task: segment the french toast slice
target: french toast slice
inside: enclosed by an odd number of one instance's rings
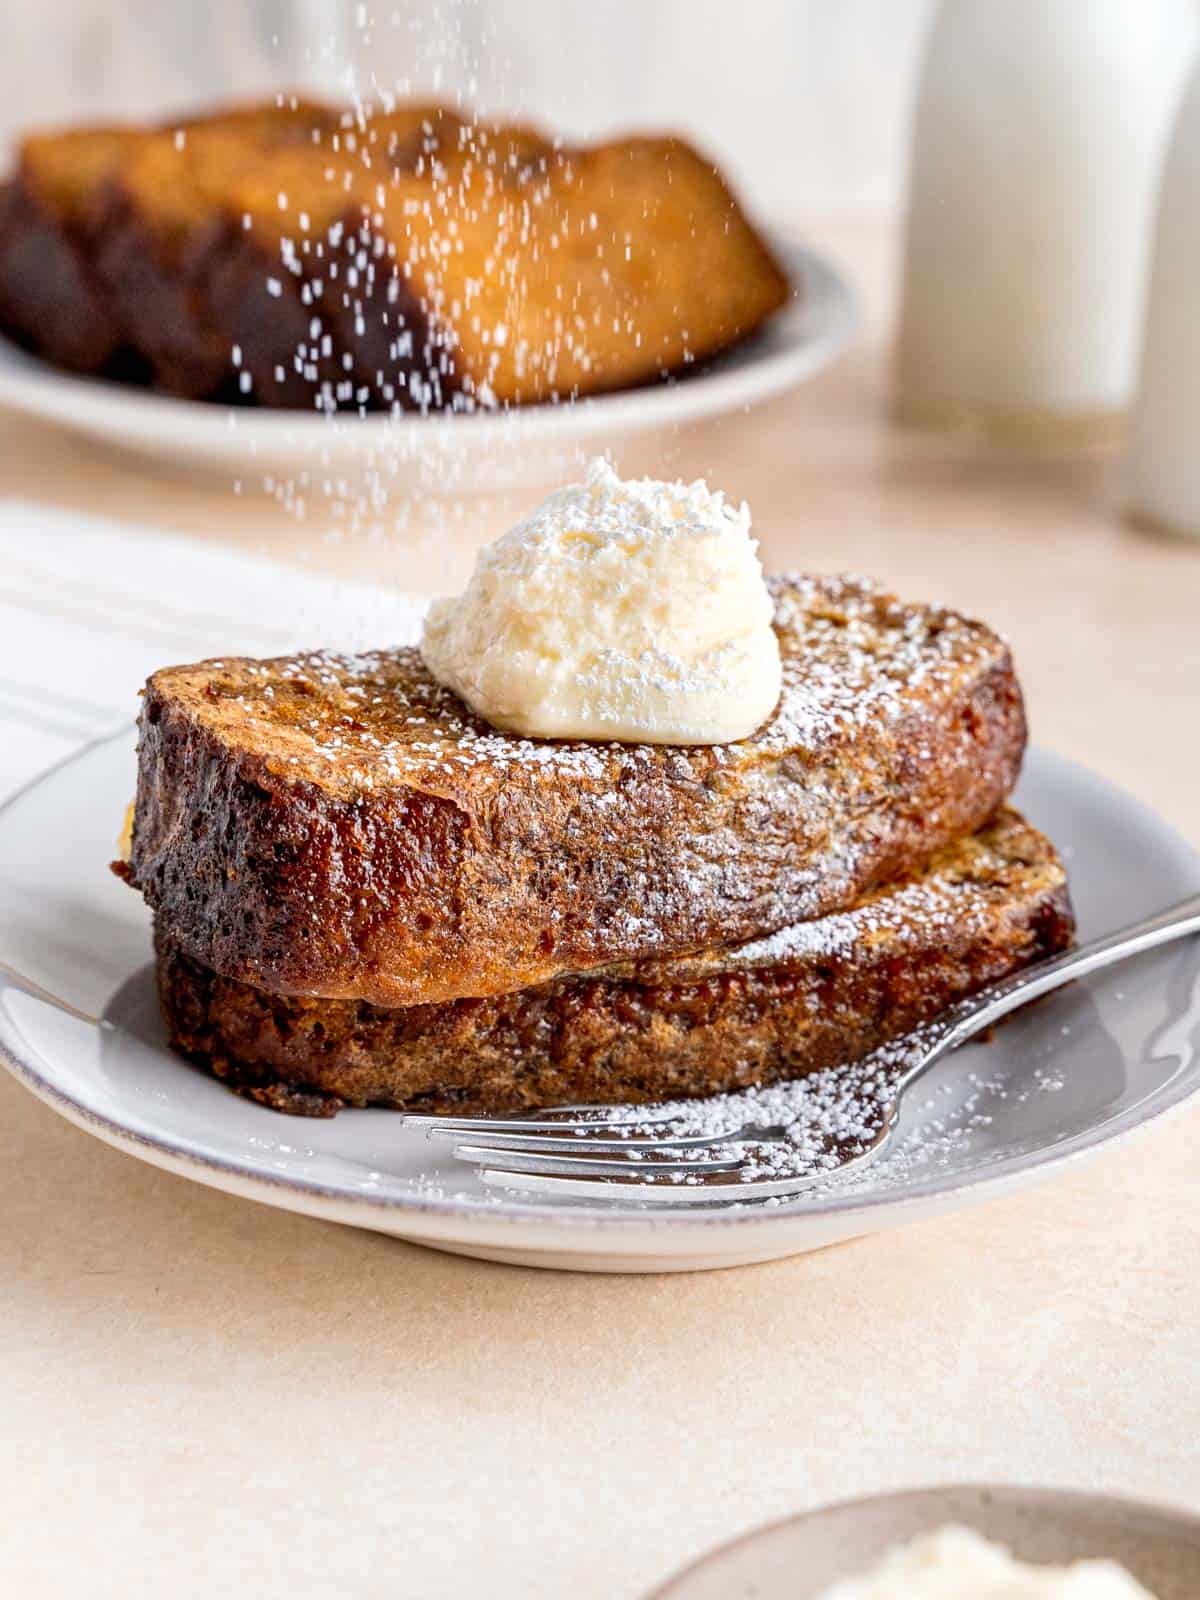
[[[174,118],[157,127],[87,127],[26,137],[14,180],[0,193],[0,323],[16,338],[63,367],[96,374],[135,363],[171,392],[203,398],[226,391],[234,346],[240,351],[239,383],[262,405],[330,409],[468,409],[555,400],[643,383],[683,370],[752,334],[789,296],[788,280],[713,164],[681,139],[637,137],[571,149],[528,126],[464,120],[446,106],[407,102],[364,115],[281,97],[278,101]]]
[[[691,747],[528,741],[492,730],[431,678],[414,648],[349,657],[320,652],[265,661],[230,659],[160,670],[145,685],[131,856],[119,869],[157,911],[164,933],[202,965],[270,992],[405,1006],[503,993],[619,961],[735,943],[848,906],[863,893],[922,864],[950,841],[981,826],[1014,786],[1026,738],[1022,699],[1007,645],[984,625],[943,609],[905,604],[862,578],[773,578],[784,687],[774,714],[750,739],[718,747]]]
[[[657,957],[581,975],[564,975],[518,993],[392,1010],[354,1001],[282,997],[221,976],[186,955],[158,920],[156,942],[160,996],[174,1048],[243,1093],[277,1110],[327,1116],[344,1106],[378,1105],[431,1112],[502,1113],[573,1103],[641,1103],[765,1086],[859,1059],[904,1036],[984,985],[1071,943],[1074,921],[1063,867],[1049,842],[1013,811],[1004,809],[981,832],[939,850],[926,870],[868,894],[851,909],[787,929],[752,944],[679,958]]]
[[[21,344],[66,370],[90,374],[103,373],[120,362],[126,350],[121,320],[94,262],[104,219],[104,196],[111,178],[127,155],[146,136],[140,129],[124,126],[98,126],[28,135],[21,143],[16,171],[0,198],[0,327]]]
[[[204,257],[227,227],[225,203],[231,182],[276,150],[293,146],[313,148],[336,133],[341,114],[326,106],[288,96],[279,102],[245,107],[146,135],[123,159],[110,180],[107,211],[95,263],[130,342],[146,362],[158,388],[186,397],[207,398],[236,382],[232,340],[211,315],[199,279]]]
[[[114,283],[112,267],[104,263],[113,232],[128,222],[128,207],[115,203],[124,170],[150,148],[149,166],[137,170],[163,179],[156,196],[170,217],[177,219],[187,203],[187,143],[194,134],[226,140],[231,156],[300,120],[311,120],[318,111],[291,97],[174,117],[159,127],[128,124],[103,124],[31,132],[20,143],[16,172],[0,197],[0,326],[18,341],[64,369],[95,375],[113,370],[141,378],[147,369],[135,348],[145,319],[151,344],[156,323],[161,326],[162,309],[151,295],[143,305],[142,290],[155,287],[148,279]],[[148,236],[129,241],[131,248],[150,244]]]
[[[229,214],[250,221],[208,265],[205,291],[217,319],[235,339],[266,403],[296,403],[294,372],[330,407],[433,409],[532,403],[645,383],[704,359],[754,332],[789,297],[789,283],[714,167],[681,140],[636,138],[579,149],[559,147],[531,127],[463,122],[443,108],[419,108],[423,138],[410,142],[396,126],[411,110],[370,120],[340,151],[288,151],[234,179],[229,190]],[[297,315],[296,295],[310,312]]]
[[[747,338],[786,302],[791,289],[785,274],[714,165],[681,138],[639,136],[590,146],[557,148],[534,140],[528,130],[500,129],[458,153],[443,180],[452,202],[422,230],[412,221],[413,201],[400,187],[385,192],[372,215],[410,288],[417,294],[451,360],[455,388],[501,406],[535,403],[636,386],[683,370]]]
[[[441,104],[414,102],[360,121],[346,113],[338,132],[315,147],[278,149],[248,169],[229,172],[220,190],[222,220],[189,263],[189,285],[229,344],[236,344],[253,396],[265,406],[322,410],[439,409],[451,399],[439,384],[437,358],[430,359],[423,306],[385,261],[385,240],[368,225],[368,197],[402,186],[425,211],[436,205],[443,155],[457,146],[464,124],[456,114]]]

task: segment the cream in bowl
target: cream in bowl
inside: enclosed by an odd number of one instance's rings
[[[1004,1547],[993,1544],[968,1528],[949,1525],[889,1551],[870,1571],[832,1585],[819,1600],[1153,1600],[1148,1591],[1120,1566],[1106,1559],[1089,1559],[1062,1566],[1031,1565],[1014,1558]]]

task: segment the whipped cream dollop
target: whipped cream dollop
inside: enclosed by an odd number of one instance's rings
[[[780,694],[781,668],[773,614],[745,504],[735,509],[703,482],[622,481],[606,460],[594,460],[583,481],[556,492],[522,522],[481,552],[465,593],[432,603],[420,647],[429,671],[495,727],[532,737],[682,744],[718,744],[747,737],[768,718]]]
[[[1145,1589],[1122,1568],[1107,1560],[1086,1560],[1067,1566],[1032,1566],[1014,1559],[1007,1550],[990,1543],[966,1527],[949,1526],[921,1537],[888,1553],[870,1573],[838,1583],[826,1591],[820,1600],[1154,1600]]]

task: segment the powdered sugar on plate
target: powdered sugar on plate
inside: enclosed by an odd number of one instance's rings
[[[938,1086],[913,1085],[904,1104],[903,1128],[893,1131],[877,1157],[840,1170],[876,1144],[909,1076],[934,1040],[944,1018],[857,1061],[828,1069],[792,1082],[704,1099],[688,1099],[648,1106],[596,1107],[593,1114],[607,1137],[702,1136],[712,1143],[689,1151],[737,1157],[744,1163],[736,1177],[745,1183],[763,1179],[796,1180],[798,1195],[736,1198],[726,1172],[712,1203],[723,1208],[792,1206],[869,1189],[901,1189],[926,1172],[960,1159],[973,1134],[990,1124],[994,1104],[1014,1097],[1017,1101],[1058,1088],[1053,1076],[1035,1073],[1027,1083],[1015,1087],[1004,1077],[964,1067],[966,1056],[957,1053],[958,1070]],[[427,1174],[423,1185],[432,1193],[447,1196],[446,1171]],[[640,1203],[627,1187],[613,1185],[612,1202],[626,1206]],[[698,1183],[682,1175],[656,1180],[664,1184]],[[494,1189],[488,1197],[496,1205],[512,1203]],[[580,1155],[587,1154],[587,1138],[580,1136]],[[562,1204],[579,1203],[563,1195]]]
[[[820,1071],[794,1081],[705,1099],[684,1100],[647,1107],[614,1107],[596,1111],[597,1121],[619,1125],[628,1136],[663,1135],[708,1137],[715,1152],[738,1156],[744,1161],[738,1175],[743,1182],[770,1177],[804,1180],[835,1173],[847,1162],[861,1156],[880,1138],[905,1075],[919,1062],[933,1036],[924,1030],[890,1044],[857,1062]]]
[[[998,1106],[1061,1091],[1061,1077],[1039,1068],[1015,1082],[1006,1072],[980,1070],[971,1063],[987,1045],[976,1044],[954,1054],[955,1065],[942,1080],[906,1082],[954,1014],[953,1010],[922,1029],[884,1046],[860,1061],[833,1067],[792,1082],[704,1099],[688,1099],[648,1106],[598,1107],[573,1116],[594,1117],[606,1137],[703,1137],[712,1142],[687,1152],[739,1158],[743,1164],[732,1181],[796,1180],[797,1194],[737,1199],[729,1172],[715,1175],[721,1186],[712,1203],[723,1208],[753,1206],[779,1208],[872,1189],[902,1189],[928,1172],[962,1160],[973,1136],[991,1125]],[[639,1182],[698,1186],[703,1180],[685,1175],[643,1178],[635,1172]],[[624,1206],[638,1202],[627,1188],[614,1184],[611,1200]],[[881,1152],[873,1160],[857,1160],[879,1143]],[[897,1122],[885,1143],[880,1138],[893,1115]],[[580,1135],[580,1155],[587,1154],[587,1135]]]

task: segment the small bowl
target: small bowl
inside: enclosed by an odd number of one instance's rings
[[[948,1486],[846,1501],[774,1523],[717,1548],[657,1588],[646,1600],[815,1600],[830,1584],[866,1571],[889,1549],[948,1523],[964,1524],[1028,1562],[1053,1565],[1103,1556],[1121,1564],[1159,1600],[1195,1600],[1200,1593],[1200,1516],[1101,1494],[995,1484]]]

